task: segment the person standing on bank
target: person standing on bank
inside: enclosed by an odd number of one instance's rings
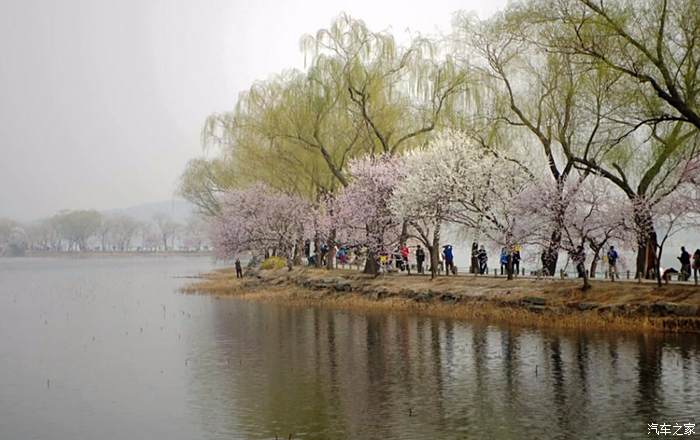
[[[699,284],[698,283],[698,274],[700,271],[700,249],[696,249],[696,250],[693,255],[693,261],[692,265],[695,285]]]
[[[415,252],[416,256],[417,270],[419,274],[423,274],[423,264],[425,260],[425,253],[423,249],[420,244],[417,247]]]
[[[507,275],[509,260],[509,255],[507,251],[506,247],[502,247],[500,255],[500,274],[504,276],[504,271],[505,271]]]
[[[607,254],[609,269],[608,271],[612,282],[613,280],[614,282],[616,275],[619,280],[619,276],[616,264],[619,257],[617,252],[614,248],[614,246],[610,246],[609,250]]]
[[[681,247],[681,254],[678,258],[681,264],[681,273],[680,277],[682,281],[686,281],[689,279],[691,270],[690,258],[690,254],[685,250],[685,247]]]
[[[519,275],[520,271],[520,262],[521,258],[520,249],[520,245],[515,245],[513,246],[512,253],[512,257],[513,271],[515,275]]]
[[[453,260],[454,256],[453,253],[452,246],[448,244],[443,247],[443,255],[444,259],[445,271],[446,275],[449,276],[451,272],[453,274],[457,274],[454,268],[454,264]]]
[[[410,274],[410,263],[409,265],[410,250],[406,244],[405,244],[401,246],[400,251],[403,265],[409,276]]]
[[[239,258],[236,258],[235,262],[236,278],[243,278],[241,263]]]
[[[487,264],[488,260],[488,256],[486,251],[483,245],[481,245],[477,255],[478,260],[479,264],[479,273],[483,275],[484,274],[488,271],[488,267]]]

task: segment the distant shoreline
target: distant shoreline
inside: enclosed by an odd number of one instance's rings
[[[137,251],[117,252],[98,252],[94,251],[82,252],[62,252],[40,251],[27,251],[24,255],[16,256],[0,256],[0,258],[12,259],[17,258],[92,258],[115,257],[196,257],[209,256],[213,257],[214,253],[210,251],[193,252],[187,251],[167,251],[141,252]]]

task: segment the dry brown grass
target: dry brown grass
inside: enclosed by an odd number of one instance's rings
[[[262,280],[250,279],[237,280],[232,270],[220,270],[203,275],[201,280],[183,289],[184,292],[213,294],[219,296],[235,296],[242,299],[286,304],[297,307],[320,307],[368,312],[399,312],[460,319],[510,323],[518,325],[575,329],[595,329],[637,331],[661,330],[672,331],[692,331],[695,322],[688,327],[676,319],[642,316],[615,316],[594,311],[580,311],[561,313],[555,310],[571,310],[570,305],[589,302],[604,305],[633,304],[649,304],[660,302],[700,304],[700,290],[693,286],[668,285],[660,289],[650,284],[593,282],[593,288],[585,293],[581,291],[579,282],[571,280],[542,280],[528,279],[510,280],[482,277],[442,277],[431,281],[428,277],[382,276],[375,278],[354,272],[297,269],[290,273],[285,270],[261,272]],[[379,301],[359,292],[346,293],[302,288],[296,284],[300,280],[320,280],[330,278],[341,278],[364,290],[383,289],[391,294]],[[449,292],[463,298],[459,303],[449,304],[434,300],[430,302],[417,302],[400,293],[408,290],[415,291]],[[521,306],[520,300],[528,295],[546,299],[547,305],[554,307],[540,311],[532,311]]]

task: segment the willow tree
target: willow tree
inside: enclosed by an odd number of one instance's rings
[[[332,78],[345,95],[345,101],[352,104],[346,108],[370,141],[365,147],[370,154],[379,153],[393,155],[400,151],[424,144],[428,135],[435,130],[450,123],[459,109],[469,102],[475,90],[467,88],[470,70],[457,63],[446,52],[442,42],[423,38],[414,38],[407,47],[399,45],[389,32],[372,32],[363,21],[342,14],[328,28],[319,30],[315,35],[307,35],[302,38],[302,48],[310,58],[311,71],[322,71]]]
[[[685,121],[700,130],[700,76],[698,72],[700,65],[700,3],[696,0],[533,0],[530,5],[532,12],[554,23],[550,40],[546,42],[551,46],[605,65],[609,68],[621,73],[640,86],[641,92],[653,96],[661,100],[651,107],[651,112],[645,116],[644,123],[656,123],[664,121]]]
[[[515,6],[485,22],[476,22],[469,16],[462,16],[454,35],[469,49],[469,53],[477,56],[485,84],[491,90],[489,105],[482,107],[481,115],[493,132],[510,132],[509,137],[519,137],[518,143],[529,148],[520,148],[527,153],[543,159],[534,163],[542,164],[551,184],[562,195],[566,182],[576,163],[574,159],[578,152],[597,150],[618,141],[614,133],[619,128],[606,122],[620,101],[611,102],[609,95],[619,81],[620,74],[575,64],[569,54],[548,51],[539,42],[545,29],[536,21]],[[550,222],[549,241],[544,245],[541,257],[543,272],[555,274],[565,218],[563,210],[557,222]],[[532,174],[539,175],[541,170],[531,170]]]
[[[198,158],[190,160],[180,178],[178,193],[196,206],[201,213],[207,216],[215,216],[219,214],[221,209],[219,197],[223,192],[235,186],[236,178],[231,166],[224,158],[216,158],[210,159]]]
[[[575,166],[599,174],[618,187],[632,200],[645,199],[659,203],[672,192],[679,182],[678,164],[698,156],[698,116],[700,87],[698,69],[700,62],[700,7],[695,0],[632,1],[626,0],[530,0],[521,11],[545,29],[538,44],[549,51],[566,54],[578,65],[621,75],[622,79],[608,97],[625,97],[623,101],[606,120],[625,130],[617,142],[599,149],[579,151],[574,158]],[[647,237],[640,239],[637,257],[637,273],[646,273],[655,266],[653,249],[657,247],[655,230],[649,228],[651,213],[647,204],[636,204],[634,219],[639,229],[648,231]]]

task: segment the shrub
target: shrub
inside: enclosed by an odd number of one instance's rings
[[[262,262],[260,268],[263,270],[280,269],[286,267],[287,262],[285,258],[276,256],[274,256],[266,259]]]

